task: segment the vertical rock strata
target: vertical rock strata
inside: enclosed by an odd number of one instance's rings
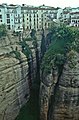
[[[33,41],[31,40],[27,40],[26,43],[28,45],[32,52],[32,59],[29,59],[29,62],[28,60],[24,54],[22,50],[22,46],[19,44],[22,39],[22,38],[15,36],[9,31],[6,37],[4,37],[0,38],[0,120],[14,120],[18,114],[20,110],[21,107],[29,100],[31,84],[32,84],[33,77],[35,77],[36,71],[36,56],[35,49],[33,45]],[[36,34],[39,54],[39,58],[41,53],[40,52],[41,41],[42,35],[41,37],[41,32],[37,32]],[[30,38],[30,34],[29,32],[25,34],[25,37],[23,34],[23,37],[28,38],[26,39]],[[19,57],[18,54],[14,55],[16,54],[12,53],[14,51],[21,53]],[[30,72],[29,73],[29,69],[30,67]],[[16,58],[21,57],[18,59]],[[30,63],[30,66],[29,65]]]
[[[28,102],[29,96],[30,95],[29,92],[28,73],[28,65],[26,56],[21,52],[21,46],[18,44],[17,43],[19,42],[19,38],[14,36],[10,34],[4,38],[1,38],[0,41],[0,120],[14,120],[15,118],[18,114],[20,109],[26,102],[27,100]],[[10,55],[10,52],[16,49],[17,46],[19,53],[20,51],[21,57],[21,62],[17,59],[14,57]]]
[[[42,80],[41,85],[41,91],[40,89],[41,93],[40,95],[41,97],[41,110],[40,112],[41,116],[41,120],[79,120],[79,54],[78,54],[75,52],[74,58],[73,56],[71,60],[67,59],[66,63],[65,64],[61,75],[59,79],[59,81],[55,79],[54,81],[53,76],[52,74],[49,75],[49,79],[47,76],[46,78]],[[56,74],[55,73],[56,77],[56,79],[58,75]],[[47,84],[50,82],[50,85]],[[74,64],[75,62],[75,66]]]

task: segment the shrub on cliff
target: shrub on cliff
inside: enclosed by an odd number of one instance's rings
[[[52,26],[51,31],[52,39],[51,44],[50,44],[48,49],[43,58],[41,67],[42,71],[46,73],[46,74],[50,72],[53,66],[53,65],[57,66],[60,71],[61,66],[65,63],[66,58],[66,54],[72,49],[78,50],[79,45],[79,43],[77,47],[75,47],[74,41],[76,41],[75,39],[79,37],[79,33],[77,32],[78,30],[75,32],[75,30],[69,27],[68,27],[61,25],[62,26],[57,26],[55,27],[54,25],[54,29]]]
[[[5,36],[6,36],[7,32],[6,27],[3,23],[1,26],[0,24],[0,37]]]
[[[27,45],[25,40],[24,40],[20,42],[21,48],[22,46],[22,51],[26,56],[27,58],[31,57],[29,56],[32,55],[32,52],[30,48],[29,49],[29,45]]]

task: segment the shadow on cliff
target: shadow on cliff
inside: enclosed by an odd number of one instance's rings
[[[39,91],[39,86],[37,82],[36,83],[36,79],[35,82],[32,87],[31,90],[30,100],[26,103],[26,104],[21,110],[17,118],[15,119],[18,120],[39,120],[39,93],[38,95]]]

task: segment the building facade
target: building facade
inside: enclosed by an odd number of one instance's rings
[[[70,11],[71,21],[70,26],[74,26],[79,27],[79,8],[73,8],[71,12]]]
[[[6,25],[8,29],[15,31],[31,30],[32,29],[38,30],[41,29],[47,29],[50,25],[50,24],[53,19],[57,19],[57,10],[56,8],[43,5],[38,7],[30,6],[28,6],[24,4],[22,6],[18,5],[12,5],[14,4],[6,5],[8,4],[3,4],[1,5],[0,6],[0,24],[4,24]]]
[[[0,6],[0,24],[4,24],[8,27],[6,28],[10,30],[17,31],[22,30],[23,24],[23,23],[22,19],[23,21],[21,11],[21,6],[17,5],[11,5],[3,4],[1,5]]]
[[[61,8],[56,8],[48,6],[43,5],[41,6],[36,7],[32,6],[28,6],[24,4],[22,6],[20,5],[15,5],[11,4],[9,5],[5,4],[1,4],[0,7],[0,24],[5,24],[7,27],[7,29],[17,32],[21,31],[22,33],[24,29],[25,30],[29,30],[33,29],[37,30],[44,29],[48,29],[51,25],[52,21],[60,23],[63,23],[70,26],[75,26],[79,27],[79,8],[73,8],[67,7],[63,9]]]
[[[49,22],[53,17],[53,19],[57,17],[57,10],[55,8],[43,5],[38,7],[28,6],[24,5],[20,8],[22,8],[21,11],[22,9],[23,22],[23,26],[24,30],[31,29],[33,29],[38,30],[44,28],[42,29],[47,29],[49,26]]]

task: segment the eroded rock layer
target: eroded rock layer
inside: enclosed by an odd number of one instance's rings
[[[51,74],[44,78],[41,83],[41,90],[40,94],[41,98],[41,109],[40,114],[41,120],[79,120],[79,54],[75,52],[74,57],[72,57],[72,60],[67,59],[67,60],[63,68],[62,73],[60,77],[58,77],[58,73],[56,69],[54,70],[56,71],[51,72]],[[75,63],[75,66],[72,65],[74,65],[73,62]]]
[[[15,118],[18,114],[20,109],[26,102],[27,101],[28,101],[29,97],[30,93],[29,95],[29,90],[28,73],[28,65],[26,56],[22,53],[21,46],[17,43],[19,43],[19,37],[13,36],[13,35],[9,33],[9,35],[5,37],[0,39],[0,120],[14,120]],[[15,55],[11,55],[11,52],[16,49],[17,48],[20,53],[21,57],[21,61],[18,60]]]

